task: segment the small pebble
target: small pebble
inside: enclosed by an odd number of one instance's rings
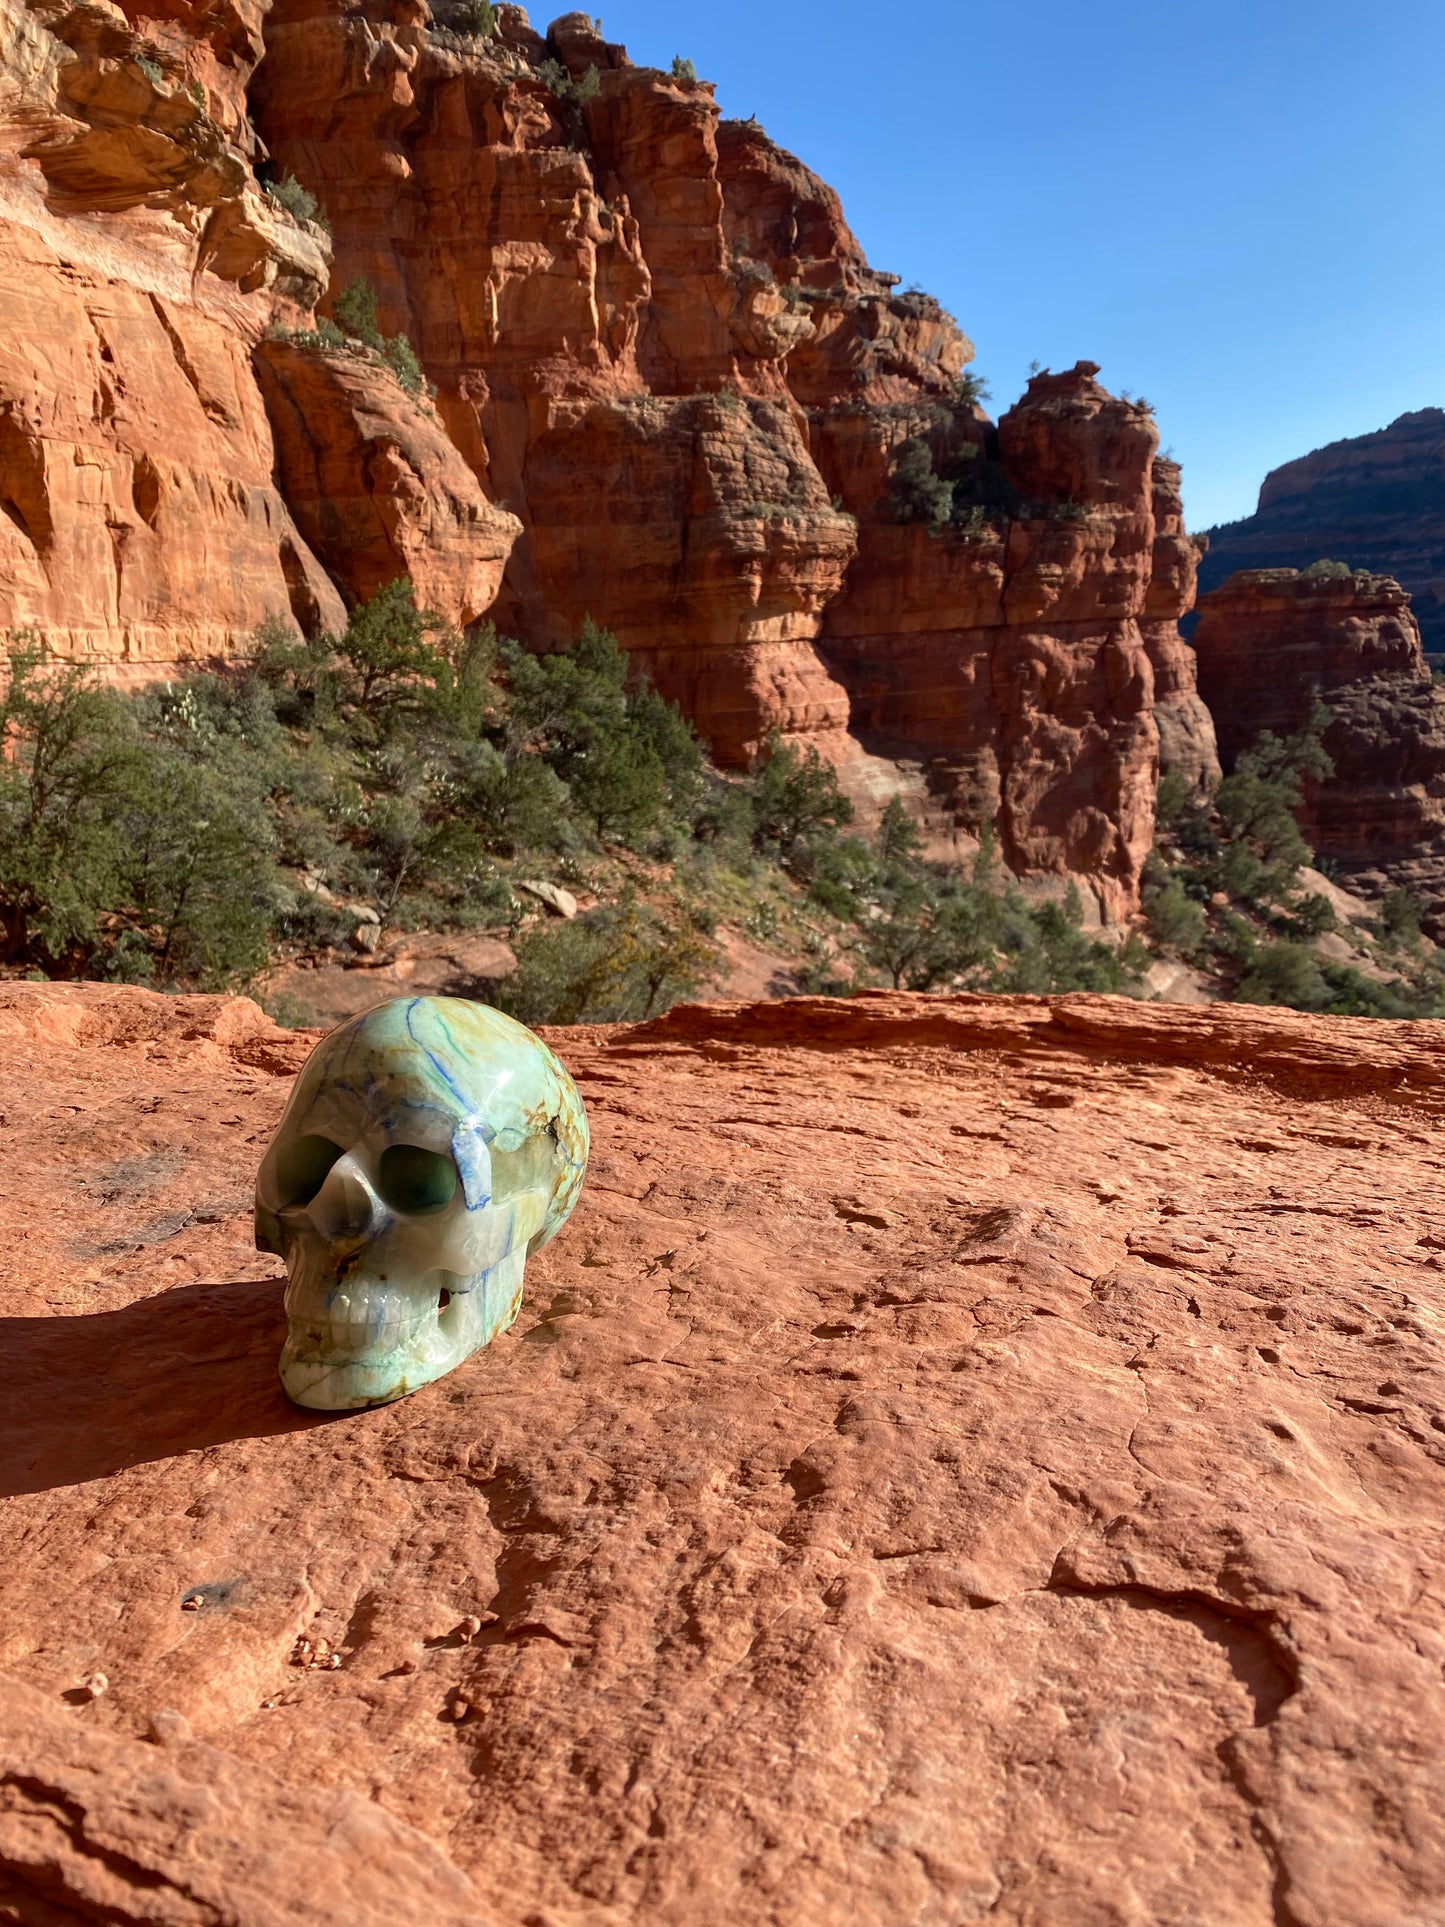
[[[200,1611],[204,1602],[202,1593],[193,1593],[186,1596],[181,1603],[181,1610],[188,1612],[195,1612]]]
[[[109,1683],[108,1678],[103,1672],[96,1672],[85,1681],[85,1688],[90,1694],[92,1698],[99,1698],[108,1691]]]

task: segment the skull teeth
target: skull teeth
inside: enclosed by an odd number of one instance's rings
[[[293,1279],[286,1293],[285,1307],[293,1338],[318,1353],[391,1351],[410,1339],[436,1318],[437,1296],[416,1290],[415,1284],[406,1290],[382,1278],[353,1273],[342,1278],[303,1275]]]

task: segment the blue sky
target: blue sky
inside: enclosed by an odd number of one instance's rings
[[[1265,471],[1324,442],[1378,428],[1406,409],[1445,404],[1445,0],[1215,0],[1212,6],[1157,0],[768,0],[604,0],[603,29],[650,65],[684,53],[716,87],[724,114],[757,115],[771,135],[834,184],[871,261],[938,295],[975,342],[996,414],[1020,393],[1033,359],[1055,368],[1096,359],[1106,385],[1146,396],[1156,406],[1163,441],[1184,464],[1186,510],[1194,528],[1251,512]]]

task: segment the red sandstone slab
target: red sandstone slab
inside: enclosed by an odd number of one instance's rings
[[[589,1102],[596,1153],[577,1218],[534,1263],[519,1325],[450,1377],[391,1408],[330,1422],[293,1411],[278,1392],[278,1269],[249,1246],[250,1176],[306,1045],[242,1002],[93,987],[0,987],[0,1286],[10,1391],[0,1417],[1,1916],[27,1921],[339,1918],[484,1919],[500,1923],[1151,1922],[1369,1927],[1432,1921],[1441,1897],[1445,1236],[1439,1143],[1445,1028],[1089,999],[869,998],[684,1009],[650,1026],[552,1034]],[[300,1635],[339,1653],[336,1669],[292,1665]]]

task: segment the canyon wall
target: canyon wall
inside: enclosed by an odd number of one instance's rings
[[[255,139],[247,117],[246,84],[262,52],[260,7],[219,7],[198,24],[109,7],[31,8],[0,0],[0,623],[39,628],[66,654],[134,665],[235,648],[268,615],[330,621],[341,613],[336,590],[297,530],[274,480],[270,426],[250,368],[250,346],[276,311],[307,311],[327,282],[322,239],[271,210],[254,177]]]
[[[1445,691],[1436,686],[1423,657],[1420,634],[1406,592],[1390,577],[1363,574],[1333,576],[1276,569],[1239,572],[1202,597],[1195,636],[1200,688],[1217,721],[1220,750],[1227,768],[1262,728],[1283,736],[1304,728],[1320,701],[1331,714],[1322,739],[1335,767],[1332,778],[1308,785],[1301,825],[1319,854],[1333,861],[1354,888],[1376,897],[1392,886],[1408,887],[1422,899],[1431,931],[1445,930]]]
[[[1248,568],[1306,567],[1316,559],[1329,558],[1397,579],[1410,593],[1427,651],[1445,652],[1445,410],[1431,407],[1404,414],[1382,430],[1330,444],[1270,472],[1263,482],[1255,515],[1210,531],[1210,554],[1201,573],[1201,586],[1212,590],[1233,572]]]
[[[37,629],[63,654],[100,663],[117,679],[144,679],[183,659],[235,653],[268,618],[312,628],[344,621],[344,601],[412,569],[426,595],[455,620],[471,620],[493,599],[516,521],[493,508],[423,401],[407,395],[377,354],[335,350],[303,371],[266,334],[308,322],[331,274],[325,228],[290,216],[262,189],[255,170],[266,154],[251,121],[247,89],[263,51],[264,5],[187,8],[0,4],[0,626]]]
[[[818,746],[869,808],[894,789],[925,799],[956,841],[993,824],[1004,859],[1021,875],[1082,879],[1105,917],[1128,915],[1151,834],[1160,755],[1204,786],[1216,771],[1211,731],[1176,624],[1192,597],[1197,544],[1182,532],[1177,469],[1160,458],[1149,412],[1099,388],[1092,365],[1038,378],[994,429],[962,376],[973,347],[936,301],[869,267],[832,190],[750,122],[722,119],[708,83],[637,67],[581,13],[536,34],[520,8],[502,5],[487,37],[449,0],[291,0],[190,15],[0,3],[5,30],[0,234],[0,626],[41,628],[62,651],[137,678],[183,658],[233,654],[267,617],[316,628],[399,574],[456,624],[488,613],[535,649],[563,646],[588,615],[610,627],[728,765],[744,765],[773,733]],[[986,497],[938,527],[900,517],[895,486],[904,445],[923,441],[942,466],[973,460]],[[376,293],[379,339],[407,336],[424,377],[405,387],[378,349],[343,339],[329,319],[339,292],[363,277]],[[289,215],[261,178],[314,195],[313,219]]]
[[[825,474],[859,518],[859,553],[844,591],[825,615],[824,655],[850,694],[856,730],[877,753],[924,761],[932,788],[948,797],[960,827],[995,826],[1004,860],[1018,873],[1087,875],[1107,915],[1125,915],[1153,837],[1155,787],[1162,753],[1200,790],[1219,775],[1210,719],[1195,690],[1192,653],[1179,637],[1176,618],[1192,604],[1197,546],[1183,534],[1176,465],[1156,459],[1158,434],[1147,407],[1113,398],[1094,379],[1099,369],[1086,361],[1065,374],[1040,373],[996,428],[905,407],[835,407],[815,427]],[[899,444],[921,435],[931,441],[938,473],[950,472],[967,448],[966,478],[1011,506],[938,526],[900,520],[886,493]]]

